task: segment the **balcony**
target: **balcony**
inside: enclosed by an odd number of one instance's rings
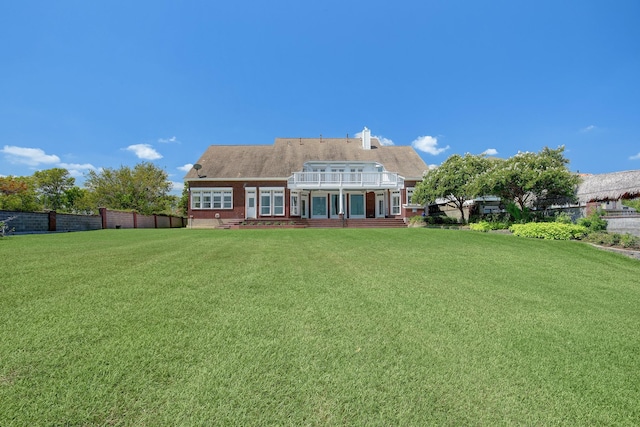
[[[368,190],[385,189],[400,189],[404,187],[404,179],[396,173],[388,172],[295,172],[288,180],[288,188],[302,190],[315,190],[324,189],[328,190],[347,189],[364,189]]]

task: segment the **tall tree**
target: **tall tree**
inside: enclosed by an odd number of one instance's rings
[[[444,200],[445,204],[459,210],[462,221],[466,222],[464,207],[465,202],[477,195],[475,183],[476,178],[490,167],[491,160],[482,155],[472,155],[468,153],[463,156],[457,155],[452,155],[438,167],[427,172],[421,182],[415,188],[412,200],[417,203],[427,203],[434,202],[439,199]]]
[[[36,190],[40,197],[41,202],[45,209],[49,209],[57,211],[64,210],[68,210],[68,203],[67,192],[73,188],[75,183],[75,178],[71,177],[67,169],[60,168],[54,168],[35,172],[33,176],[36,186]]]
[[[6,177],[0,177],[0,209],[18,211],[39,211],[42,207],[38,202],[33,177],[22,177],[8,176]]]
[[[489,194],[499,196],[505,203],[512,202],[516,203],[521,212],[525,212],[526,208],[533,207],[540,209],[545,209],[552,204],[574,201],[576,188],[579,182],[579,176],[569,171],[567,167],[569,160],[564,157],[564,145],[554,150],[547,147],[543,148],[539,153],[526,152],[517,154],[509,159],[494,162],[494,166],[480,177],[477,181],[479,193]]]
[[[171,188],[167,173],[149,162],[142,162],[131,168],[127,166],[122,166],[118,169],[106,168],[99,172],[89,171],[85,184],[95,205],[114,209],[133,210],[143,214],[149,214],[167,212],[170,208],[172,197],[168,194]]]

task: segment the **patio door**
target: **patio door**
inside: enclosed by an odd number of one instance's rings
[[[349,213],[349,218],[365,218],[365,195],[356,193],[357,194],[350,194]]]
[[[311,218],[328,218],[327,201],[327,194],[316,194],[311,196]]]
[[[308,218],[307,207],[307,195],[302,195],[300,202],[300,214],[301,218]]]
[[[386,216],[385,199],[384,192],[379,192],[381,193],[376,193],[375,200],[375,214],[376,218],[383,218]]]
[[[246,204],[245,211],[246,215],[245,215],[247,219],[256,219],[256,188],[247,188],[245,194]]]

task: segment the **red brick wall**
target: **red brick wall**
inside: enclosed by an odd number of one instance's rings
[[[192,181],[189,188],[216,188],[220,187],[227,188],[231,187],[233,190],[233,209],[227,209],[195,210],[191,209],[191,199],[189,202],[189,208],[188,215],[195,220],[201,219],[208,220],[216,219],[216,214],[219,214],[218,218],[222,220],[235,219],[244,219],[246,202],[245,197],[245,187],[253,187],[257,189],[256,196],[256,207],[259,215],[259,189],[262,187],[285,187],[285,218],[289,216],[289,199],[290,193],[286,186],[288,181],[256,181],[240,182],[234,181],[220,182]],[[283,218],[282,216],[272,218]],[[269,217],[260,217],[264,219]]]

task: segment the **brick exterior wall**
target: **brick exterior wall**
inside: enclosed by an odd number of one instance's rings
[[[231,220],[246,219],[246,188],[256,188],[256,213],[259,219],[284,220],[291,218],[299,218],[299,216],[290,216],[290,191],[287,187],[287,180],[276,181],[193,181],[189,184],[191,189],[206,188],[232,188],[233,194],[233,209],[192,209],[190,199],[188,214],[190,227],[215,227]],[[285,209],[284,216],[263,216],[259,214],[260,196],[260,188],[284,187],[285,191]],[[408,218],[415,215],[422,215],[422,210],[405,209],[401,207],[400,214],[393,216],[397,218]],[[370,203],[375,203],[375,190],[366,192],[366,216],[371,216],[371,210]],[[401,206],[406,203],[406,192],[404,188],[401,192]],[[417,186],[417,181],[405,181],[405,187],[413,187]],[[345,212],[349,210],[349,197],[345,201]],[[389,196],[386,207],[387,213],[391,211]],[[311,209],[311,200],[307,199],[307,209]],[[375,206],[372,211],[375,212]]]

